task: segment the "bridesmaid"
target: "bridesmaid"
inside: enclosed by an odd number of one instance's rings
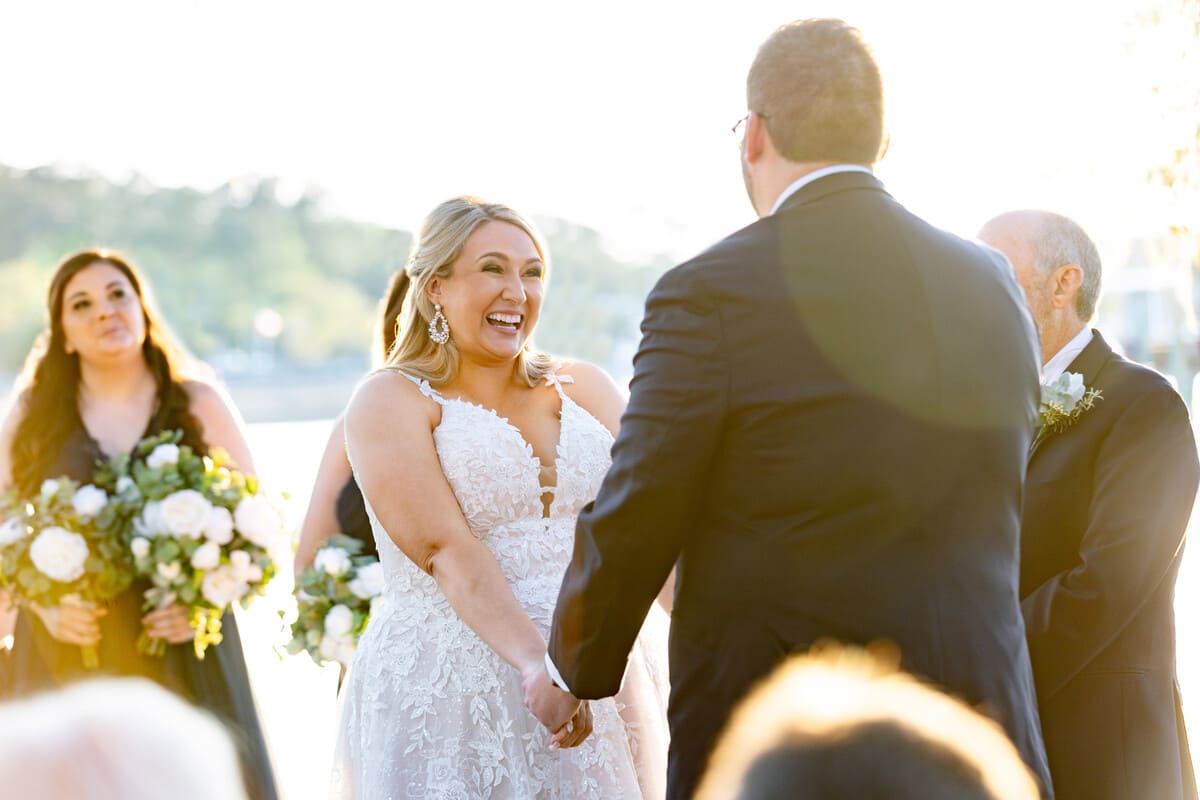
[[[377,556],[376,546],[360,490],[352,475],[346,453],[342,418],[339,414],[332,428],[320,464],[302,525],[294,565],[296,577],[310,565],[324,541],[338,532],[363,542],[362,554]],[[402,268],[393,275],[386,293],[380,302],[378,315],[380,336],[372,360],[375,367],[383,364],[396,339],[398,319],[409,282],[407,274]]]
[[[83,483],[92,480],[98,459],[130,451],[142,437],[170,429],[183,430],[183,442],[199,452],[221,446],[242,471],[255,471],[238,416],[220,392],[209,383],[183,377],[185,358],[146,298],[145,281],[127,261],[109,251],[87,250],[66,257],[53,274],[47,298],[49,325],[30,354],[16,401],[0,427],[0,492],[16,487],[24,496],[36,493],[44,479],[65,475]],[[237,627],[231,614],[223,619],[224,641],[199,661],[192,653],[186,610],[178,605],[142,614],[143,584],[137,583],[102,609],[69,604],[18,613],[10,664],[9,692],[20,695],[65,685],[87,676],[79,660],[79,645],[97,646],[103,674],[145,676],[219,717],[229,728],[239,743],[249,795],[256,800],[273,800],[277,796],[269,758],[251,691]],[[136,642],[142,631],[169,644],[165,658],[138,654]]]

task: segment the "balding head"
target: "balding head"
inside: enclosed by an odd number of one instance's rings
[[[1076,222],[1062,215],[1047,211],[1035,210],[1024,210],[1005,213],[988,222],[980,232],[979,238],[1007,255],[1020,275],[1022,262],[1034,271],[1043,280],[1052,276],[1056,270],[1067,265],[1076,265],[1081,273],[1080,286],[1074,298],[1074,308],[1080,322],[1087,323],[1094,316],[1101,288],[1101,264],[1098,251],[1092,240]]]

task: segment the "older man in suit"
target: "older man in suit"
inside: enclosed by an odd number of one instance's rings
[[[1076,223],[1057,214],[1027,210],[999,216],[985,225],[979,237],[1008,255],[1026,295],[1041,336],[1044,384],[1070,373],[1100,395],[1055,430],[1042,431],[1030,456],[1021,537],[1021,597],[1051,772],[1058,800],[1177,800],[1196,797],[1196,787],[1183,726],[1175,671],[1174,586],[1200,472],[1186,405],[1164,376],[1120,357],[1088,323],[1094,313],[1101,283],[1101,266],[1096,246]]]

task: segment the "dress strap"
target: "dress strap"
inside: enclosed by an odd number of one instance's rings
[[[556,371],[546,375],[544,379],[547,385],[554,387],[561,399],[566,400],[567,397],[562,387],[564,383],[570,384],[575,382],[573,377],[569,375],[559,375]]]
[[[427,380],[419,378],[401,370],[395,368],[388,370],[394,373],[402,376],[413,382],[418,388],[423,395],[433,400],[440,405],[446,405],[448,401],[436,390],[434,390]]]

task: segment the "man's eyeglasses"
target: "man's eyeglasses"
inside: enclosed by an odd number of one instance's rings
[[[731,130],[735,137],[740,138],[744,133],[745,124],[746,124],[751,114],[755,114],[764,120],[768,118],[768,115],[764,113],[749,111],[732,126]]]

